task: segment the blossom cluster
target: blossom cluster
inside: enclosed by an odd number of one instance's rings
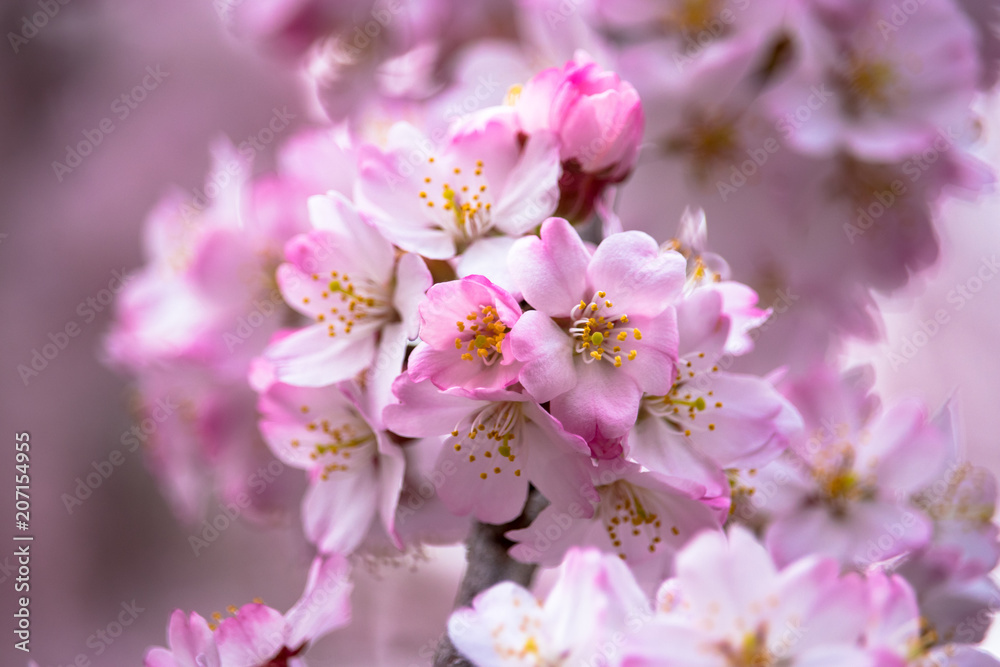
[[[211,498],[252,497],[251,519],[264,520],[300,505],[302,533],[319,554],[302,600],[285,616],[257,601],[216,622],[178,611],[170,620],[169,645],[146,654],[147,667],[295,665],[313,641],[349,622],[347,558],[388,558],[465,539],[474,522],[503,525],[523,517],[526,526],[507,531],[510,559],[562,569],[545,603],[513,581],[492,586],[449,619],[447,636],[459,652],[479,665],[915,665],[991,665],[999,662],[979,649],[1000,592],[988,575],[1000,558],[994,516],[996,485],[991,473],[964,461],[952,403],[934,411],[908,398],[881,405],[869,367],[844,368],[837,355],[846,341],[879,333],[873,293],[899,289],[938,256],[935,213],[945,193],[982,191],[993,175],[967,151],[978,131],[972,101],[995,83],[1000,40],[979,21],[980,4],[953,0],[893,3],[816,0],[523,0],[519,2],[248,1],[229,9],[234,34],[291,60],[313,86],[326,123],[300,131],[280,148],[273,173],[257,173],[223,142],[213,152],[227,185],[193,203],[175,192],[159,203],[146,224],[148,265],[126,289],[106,349],[111,361],[135,376],[140,414],[168,395],[181,405],[178,416],[147,441],[150,464],[180,517],[197,522]],[[262,482],[253,471],[273,461],[304,472]],[[544,498],[544,510],[525,514],[531,496]]]

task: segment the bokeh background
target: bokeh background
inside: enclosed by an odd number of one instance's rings
[[[168,616],[177,607],[206,614],[258,597],[284,610],[300,593],[310,556],[296,522],[264,526],[238,522],[195,557],[187,540],[196,527],[181,525],[170,512],[138,452],[129,454],[84,502],[69,510],[62,500],[120,444],[130,426],[128,382],[101,363],[101,341],[110,323],[111,306],[104,306],[90,322],[85,303],[141,263],[141,223],[147,211],[172,183],[190,192],[201,186],[210,163],[209,144],[222,134],[237,143],[266,126],[277,106],[296,114],[288,133],[311,122],[309,95],[290,68],[230,38],[211,0],[70,0],[32,37],[14,48],[7,34],[20,32],[24,18],[39,11],[38,0],[5,0],[0,9],[5,44],[0,45],[0,357],[0,421],[4,442],[0,466],[0,562],[1,618],[0,665],[25,665],[29,656],[13,649],[13,444],[15,432],[30,431],[32,492],[31,657],[43,667],[78,665],[139,665],[146,646],[164,643]],[[1000,253],[1000,193],[973,202],[950,202],[940,223],[943,251],[940,263],[904,293],[880,300],[885,314],[885,343],[852,348],[854,359],[875,363],[885,398],[916,394],[936,406],[954,394],[960,404],[969,458],[1000,471],[1000,274],[959,309],[949,294]],[[358,568],[352,625],[322,641],[310,655],[311,665],[426,665],[443,627],[462,568],[462,549],[437,549],[399,563],[370,563]],[[58,178],[51,163],[66,161],[66,150],[109,116],[116,126],[76,168]],[[81,330],[38,375],[25,382],[16,369],[73,321]],[[1000,168],[1000,102],[986,99],[981,108],[986,127],[978,155]],[[167,75],[123,120],[111,112],[112,103],[141,82],[149,66]],[[943,308],[949,319],[902,365],[888,360]],[[138,616],[118,637],[103,636],[126,605],[134,604]],[[256,159],[266,169],[277,142]],[[1000,649],[1000,636],[994,629],[986,646]]]

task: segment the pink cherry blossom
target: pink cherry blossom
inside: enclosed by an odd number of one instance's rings
[[[786,462],[791,476],[785,482],[785,500],[775,503],[775,518],[767,533],[767,544],[778,563],[785,563],[813,552],[838,558],[846,565],[862,566],[890,558],[926,544],[931,537],[931,521],[920,510],[904,507],[902,502],[941,473],[947,456],[948,436],[930,421],[923,405],[915,401],[901,401],[883,412],[873,410],[869,397],[849,384],[849,376],[841,379],[827,369],[821,368],[790,385],[786,393],[803,414],[807,426],[806,435],[794,441]]]
[[[527,590],[511,582],[503,582],[479,594],[471,607],[457,610],[448,621],[448,635],[460,652],[482,667],[541,665],[613,665],[624,638],[634,625],[651,615],[649,602],[634,580],[628,568],[616,558],[591,550],[573,549],[567,554],[558,579],[544,603],[538,600]]]
[[[510,254],[510,268],[526,301],[537,310],[524,313],[510,333],[514,355],[525,364],[519,378],[528,393],[540,403],[551,401],[551,412],[569,430],[589,440],[621,437],[635,421],[643,391],[662,395],[672,390],[677,354],[677,329],[674,305],[684,281],[684,258],[675,252],[661,253],[655,241],[644,233],[628,232],[610,236],[592,253],[565,219],[551,218],[542,225],[540,237],[528,237],[517,242]]]
[[[541,130],[551,131],[558,136],[564,173],[560,181],[560,203],[556,214],[574,220],[585,220],[593,209],[595,201],[606,185],[624,181],[635,165],[643,132],[644,119],[641,102],[635,89],[613,72],[604,71],[583,52],[562,67],[544,70],[531,79],[521,91],[515,106],[521,130],[530,136]]]
[[[574,60],[567,63],[561,68],[549,68],[537,74],[524,86],[515,105],[521,129],[529,135],[541,130],[550,130],[560,139],[560,158],[563,163],[574,162],[575,169],[606,178],[610,182],[621,181],[634,166],[643,129],[643,113],[638,94],[630,84],[621,80],[614,72],[604,71],[585,54],[579,53]]]
[[[482,112],[455,124],[440,145],[436,145],[410,125],[397,124],[390,130],[385,151],[370,145],[359,148],[359,180],[354,194],[360,211],[370,216],[381,232],[400,248],[434,259],[449,259],[501,234],[518,237],[533,229],[554,211],[558,198],[559,158],[557,141],[550,133],[539,132],[522,143],[512,110],[501,108]]]
[[[468,394],[455,389],[444,393],[429,382],[416,383],[402,375],[393,387],[400,402],[385,409],[384,416],[388,428],[402,435],[416,437],[446,436],[435,467],[443,480],[436,491],[451,511],[459,515],[471,513],[480,521],[501,524],[515,519],[524,507],[529,483],[537,487],[548,500],[561,506],[577,503],[589,517],[590,503],[596,496],[590,477],[589,449],[581,438],[565,432],[557,421],[524,394],[504,390],[484,391]]]
[[[688,256],[688,280],[683,299],[676,305],[679,333],[679,362],[672,389],[664,395],[644,395],[638,420],[629,437],[629,457],[651,469],[704,484],[710,496],[728,495],[729,487],[723,469],[758,467],[770,462],[786,448],[792,435],[801,429],[801,420],[794,408],[766,379],[747,374],[726,372],[734,361],[733,350],[744,352],[751,344],[745,330],[766,318],[767,313],[755,308],[756,294],[743,284],[723,280],[709,265],[725,271],[724,263],[700,252],[704,240],[682,241],[671,243]],[[689,229],[682,223],[681,240]]]
[[[914,592],[903,578],[875,572],[868,577],[867,585],[870,599],[870,613],[866,635],[866,646],[871,653],[879,658],[879,666],[892,667],[987,667],[1000,664],[1000,660],[986,653],[970,647],[950,645],[947,640],[939,636],[933,627],[925,627],[926,619],[922,618]]]
[[[171,616],[168,631],[169,649],[154,647],[147,652],[144,667],[249,667],[268,666],[305,667],[301,655],[313,641],[350,622],[351,614],[349,599],[352,587],[349,577],[349,565],[344,557],[335,554],[325,558],[316,558],[312,564],[303,596],[284,615],[258,601],[230,609],[231,616],[224,619],[216,613],[211,622],[195,612],[189,614],[177,609]]]
[[[860,158],[875,162],[900,160],[928,148],[940,129],[963,124],[979,77],[975,35],[967,17],[952,2],[930,2],[900,21],[897,6],[889,0],[878,0],[841,13],[834,19],[805,5],[802,29],[803,62],[772,96],[776,117],[789,118],[788,114],[804,103],[814,112],[806,123],[785,122],[782,127],[798,150],[824,156],[843,148]]]
[[[359,394],[357,388],[349,385],[318,388],[297,387],[275,382],[261,394],[259,408],[262,416],[259,428],[274,454],[287,465],[308,471],[309,487],[302,501],[302,519],[306,536],[323,553],[351,553],[365,540],[376,518],[397,547],[402,546],[394,529],[395,514],[404,475],[405,462],[403,452],[380,427],[380,421],[371,417],[371,396]]]
[[[528,528],[511,531],[506,536],[519,543],[510,549],[511,556],[521,561],[539,563],[547,567],[555,566],[572,546],[593,546],[604,552],[613,553],[626,562],[644,585],[657,584],[672,571],[674,554],[696,534],[707,529],[717,529],[726,512],[701,502],[705,491],[703,487],[685,480],[643,471],[636,465],[618,461],[595,470],[594,481],[599,498],[593,508],[579,503],[561,504],[553,503],[544,509]]]
[[[840,667],[874,667],[877,663],[862,650],[861,643],[867,616],[867,600],[863,582],[856,575],[840,578],[835,560],[808,558],[779,570],[761,545],[746,530],[734,526],[727,537],[719,532],[708,532],[697,537],[677,555],[676,579],[666,582],[658,595],[658,613],[628,646],[622,667],[691,667],[720,667],[781,664],[790,666],[825,665]]]
[[[408,374],[414,381],[429,379],[442,390],[457,387],[471,390],[482,389],[499,389],[516,382],[521,364],[514,359],[508,334],[522,313],[518,302],[506,291],[481,276],[471,276],[458,280],[432,285],[420,307],[420,342],[408,359]]]
[[[311,324],[273,342],[265,352],[265,357],[274,365],[276,377],[282,382],[309,387],[329,385],[352,377],[378,361],[375,368],[388,378],[384,383],[388,385],[401,368],[407,340],[417,337],[417,303],[431,283],[430,272],[417,255],[407,254],[397,257],[391,244],[360,216],[349,201],[338,193],[310,198],[309,204],[314,231],[293,238],[286,246],[287,262],[278,268],[277,279],[284,298],[297,311],[312,320]]]

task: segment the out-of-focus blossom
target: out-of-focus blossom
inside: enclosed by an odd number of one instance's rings
[[[168,631],[169,648],[155,647],[147,651],[144,667],[254,667],[258,665],[282,665],[288,667],[305,667],[302,655],[313,641],[350,622],[351,614],[349,599],[352,587],[349,577],[349,565],[344,557],[335,554],[325,558],[318,558],[313,562],[303,595],[284,615],[258,600],[238,608],[230,607],[231,616],[223,619],[220,614],[213,614],[211,622],[195,612],[187,614],[177,609],[171,616]]]
[[[865,642],[870,653],[878,659],[878,665],[888,667],[988,667],[1000,664],[996,658],[984,652],[967,646],[945,645],[922,617],[913,591],[903,578],[876,573],[869,575],[867,583],[870,599],[870,614]]]
[[[821,9],[810,12],[808,4],[799,42],[801,62],[786,81],[770,94],[776,117],[786,117],[805,102],[813,112],[808,123],[784,123],[790,143],[809,154],[829,155],[843,149],[856,157],[874,162],[902,160],[929,147],[940,129],[964,124],[979,75],[975,34],[966,16],[951,1],[928,1],[918,11],[900,16],[899,5],[885,0],[870,3],[849,3],[832,18]]]
[[[639,623],[651,615],[649,602],[634,580],[628,568],[616,558],[591,550],[574,549],[568,553],[560,571],[559,579],[543,603],[527,590],[511,582],[503,582],[479,594],[471,607],[457,610],[449,619],[448,636],[461,653],[482,667],[537,665],[611,664],[619,654],[623,638]]]
[[[865,586],[858,576],[840,577],[838,563],[830,559],[805,558],[779,571],[764,548],[745,529],[733,527],[727,537],[717,531],[697,536],[677,557],[677,577],[665,583],[659,592],[656,616],[627,647],[623,666],[725,667],[731,665],[765,665],[859,667],[878,665],[860,646],[868,610]]]
[[[931,422],[923,406],[915,401],[902,401],[884,411],[875,407],[864,386],[850,386],[857,375],[841,377],[827,368],[820,367],[807,377],[793,382],[785,392],[805,418],[806,434],[795,440],[784,457],[759,473],[765,480],[782,471],[781,489],[772,493],[766,505],[773,513],[766,543],[778,563],[787,563],[812,553],[835,557],[847,567],[862,567],[884,561],[926,544],[931,536],[931,521],[925,514],[909,505],[907,499],[942,472],[948,453],[948,435]]]
[[[147,265],[124,286],[117,308],[115,325],[105,342],[109,361],[136,374],[138,394],[137,426],[129,439],[136,445],[145,441],[149,460],[176,512],[189,521],[201,515],[215,490],[228,502],[246,494],[252,501],[251,515],[267,514],[280,506],[286,480],[260,488],[259,466],[273,462],[259,438],[246,424],[254,419],[254,398],[244,379],[251,361],[291,313],[273,284],[273,274],[284,240],[305,229],[297,198],[304,188],[294,176],[285,172],[249,183],[250,164],[227,143],[215,147],[212,172],[203,189],[188,197],[176,191],[164,198],[150,215],[146,231]]]

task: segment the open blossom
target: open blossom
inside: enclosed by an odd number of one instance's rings
[[[886,575],[880,572],[874,572],[868,576],[867,586],[870,602],[870,613],[865,641],[869,652],[878,658],[880,667],[989,667],[1000,665],[1000,660],[986,653],[971,647],[954,645],[942,640],[933,627],[926,627],[913,590],[902,577]]]
[[[407,373],[415,382],[428,379],[441,389],[458,387],[470,390],[483,389],[500,389],[515,382],[521,365],[514,359],[508,334],[522,313],[514,297],[482,276],[470,276],[460,280],[436,284],[427,291],[427,299],[420,304],[420,342],[409,357]]]
[[[753,468],[767,464],[785,450],[792,435],[802,428],[801,420],[794,408],[766,378],[726,370],[734,361],[733,354],[747,351],[753,345],[745,331],[767,318],[768,313],[756,307],[756,294],[745,285],[722,279],[727,269],[723,260],[704,251],[704,216],[684,215],[679,238],[667,246],[677,248],[688,258],[688,277],[683,296],[676,306],[679,332],[679,362],[672,389],[664,395],[644,395],[638,419],[628,438],[629,457],[650,469],[701,483],[710,496],[729,495],[729,486],[724,469]]]
[[[544,509],[528,528],[510,531],[506,537],[519,543],[509,550],[512,557],[525,562],[536,562],[548,567],[558,564],[565,553],[573,546],[591,546],[616,555],[628,564],[643,584],[657,583],[672,572],[674,554],[695,535],[705,530],[718,529],[725,512],[702,502],[704,488],[688,481],[651,472],[643,472],[639,466],[618,460],[594,471],[594,482],[599,497],[592,509],[577,502],[568,505],[553,503]]]
[[[525,394],[502,390],[484,391],[468,394],[455,390],[443,392],[428,382],[417,383],[402,375],[393,386],[400,403],[385,407],[384,416],[388,428],[402,435],[414,437],[446,436],[435,468],[442,473],[443,480],[436,492],[453,513],[461,515],[472,513],[479,521],[500,524],[513,520],[520,514],[526,501],[529,482],[551,502],[560,506],[576,503],[590,516],[590,501],[597,497],[590,479],[591,462],[587,445],[581,438],[565,432],[559,423]]]
[[[840,578],[838,564],[831,559],[805,559],[778,571],[765,549],[743,528],[733,527],[727,536],[716,531],[697,536],[677,557],[677,577],[665,583],[659,592],[657,616],[628,644],[622,667],[754,667],[761,666],[804,667],[818,665],[833,667],[875,667],[876,663],[861,647],[868,607],[864,584],[857,575]]]
[[[976,50],[977,38],[967,17],[953,2],[933,1],[919,5],[921,10],[905,15],[892,0],[879,0],[869,3],[849,3],[835,11],[825,11],[821,2],[815,6],[803,5],[806,15],[802,21],[802,62],[784,84],[775,89],[772,100],[775,115],[782,117],[781,129],[798,149],[811,154],[828,155],[841,148],[858,157],[876,162],[902,159],[929,148],[939,128],[964,124],[980,73]],[[805,103],[812,112],[807,122],[793,122],[795,110]]]
[[[635,625],[651,615],[649,603],[627,567],[617,559],[592,550],[572,549],[561,566],[558,580],[543,603],[522,587],[511,582],[502,582],[479,594],[470,608],[462,608],[453,613],[448,624],[449,637],[460,652],[480,667],[525,667],[529,665],[561,666],[614,664],[623,638]]]
[[[551,133],[540,131],[522,143],[512,109],[500,108],[483,111],[455,124],[439,147],[409,125],[401,123],[391,127],[385,151],[370,145],[359,148],[359,178],[354,194],[360,210],[371,217],[382,233],[400,248],[433,259],[448,259],[467,251],[477,255],[498,246],[498,257],[483,261],[501,266],[509,246],[498,242],[497,236],[519,237],[536,227],[554,211],[558,198],[559,159],[558,146]],[[487,270],[460,270],[463,275],[478,273],[494,278]]]
[[[682,349],[698,345],[706,345],[708,340],[715,341],[721,329],[728,331],[721,348],[724,353],[737,356],[750,352],[754,346],[754,341],[749,332],[767,321],[772,314],[771,309],[760,308],[758,293],[746,284],[732,280],[729,264],[724,258],[708,249],[707,217],[703,210],[686,208],[681,216],[676,235],[665,247],[679,252],[687,259],[687,277],[681,309],[688,302],[702,303],[699,299],[707,297],[706,292],[713,292],[722,300],[717,320],[710,311],[697,307],[680,319]],[[688,318],[695,323],[693,327],[687,323]]]
[[[389,375],[388,384],[401,367],[407,341],[417,336],[417,306],[423,293],[432,282],[425,263],[417,255],[405,254],[397,257],[393,246],[362,218],[347,199],[337,193],[309,198],[309,208],[314,230],[291,239],[285,248],[287,262],[278,268],[277,279],[284,299],[297,311],[312,320],[311,324],[273,342],[265,352],[279,381],[300,386],[323,386],[351,378],[371,365],[379,353],[378,369]]]
[[[145,656],[144,667],[305,667],[302,655],[313,641],[350,622],[351,614],[349,599],[352,588],[349,578],[349,565],[344,557],[335,554],[328,557],[314,559],[303,596],[284,615],[259,601],[229,609],[231,616],[224,619],[218,614],[213,614],[211,622],[195,612],[187,614],[180,610],[173,611],[168,628],[169,648],[152,647]]]
[[[351,385],[316,388],[297,387],[276,382],[267,387],[260,396],[261,431],[274,454],[287,465],[308,471],[309,487],[302,501],[302,518],[306,536],[323,553],[351,553],[365,540],[377,516],[387,534],[397,547],[401,546],[394,527],[396,509],[403,481],[405,464],[403,452],[380,427],[380,421],[371,417],[370,396],[362,395]]]
[[[729,335],[730,322],[723,313],[724,302],[720,293],[709,290],[700,290],[683,300],[677,307],[681,350],[673,387],[663,395],[645,395],[641,401],[638,421],[628,437],[629,457],[655,471],[693,480],[705,485],[712,495],[729,494],[724,469],[735,468],[745,469],[765,465],[780,455],[803,423],[794,408],[766,379],[754,375],[726,372],[719,363],[731,362],[732,358],[722,354]]]
[[[929,544],[911,554],[894,569],[915,590],[924,632],[941,644],[956,643],[967,644],[983,641],[1000,592],[990,574],[1000,558],[1000,545],[997,540],[998,529],[993,520],[997,496],[996,480],[990,471],[960,460],[958,442],[953,442],[950,462],[945,471],[912,497],[912,502],[929,516],[933,523],[933,533]],[[939,416],[939,427],[950,433],[954,433],[951,410],[944,410]]]
[[[677,357],[677,327],[674,305],[684,281],[684,258],[674,251],[661,253],[656,242],[646,234],[631,231],[610,236],[592,254],[576,232],[564,219],[551,218],[542,225],[540,237],[527,237],[516,242],[509,259],[512,274],[527,302],[537,310],[524,313],[510,333],[515,357],[524,362],[519,381],[537,402],[551,402],[551,412],[566,428],[590,441],[623,436],[635,421],[643,392],[664,395],[672,389]]]
[[[915,401],[902,401],[884,411],[873,411],[870,399],[827,368],[817,368],[812,374],[793,383],[786,393],[803,414],[808,430],[794,442],[781,463],[787,473],[782,492],[773,497],[774,520],[767,533],[767,546],[780,564],[814,552],[835,557],[848,566],[861,566],[885,560],[926,544],[931,536],[931,521],[922,511],[904,506],[906,499],[936,478],[943,468],[947,454],[948,435],[930,421],[923,405]]]

